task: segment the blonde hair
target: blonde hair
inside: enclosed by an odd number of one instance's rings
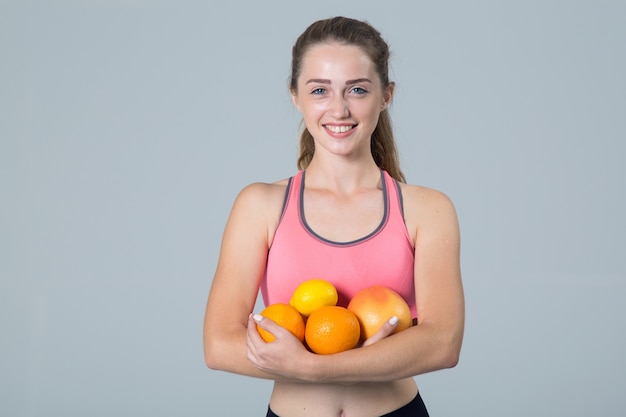
[[[290,88],[293,93],[297,92],[297,80],[301,72],[303,58],[309,48],[320,43],[335,42],[358,46],[369,56],[375,67],[380,78],[383,88],[391,88],[388,73],[388,63],[390,55],[389,47],[376,29],[366,22],[344,17],[334,17],[329,19],[320,20],[310,25],[298,38],[292,49],[292,60],[290,82]],[[399,155],[393,134],[392,124],[388,109],[384,109],[380,114],[377,125],[372,134],[371,141],[371,150],[375,163],[382,169],[388,172],[392,177],[401,182],[406,182],[405,177],[400,168]],[[304,124],[300,141],[300,153],[297,163],[299,169],[306,169],[311,161],[315,150],[314,139]]]

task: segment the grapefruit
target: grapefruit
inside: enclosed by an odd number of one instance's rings
[[[397,333],[410,327],[412,323],[411,311],[407,303],[398,293],[387,287],[380,285],[376,285],[358,291],[352,298],[346,308],[351,311],[357,316],[360,324],[362,340],[366,340],[377,332],[385,322],[389,320],[392,316],[398,316],[398,323],[392,334]]]

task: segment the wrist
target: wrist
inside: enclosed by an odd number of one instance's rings
[[[322,382],[324,373],[323,368],[324,363],[324,359],[323,355],[316,354],[310,351],[307,356],[301,365],[303,365],[300,368],[302,371],[301,379],[306,382],[315,383]]]

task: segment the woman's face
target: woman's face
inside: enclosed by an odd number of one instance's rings
[[[302,114],[307,128],[315,140],[315,153],[321,152],[355,158],[371,155],[370,144],[371,136],[377,124],[380,112],[388,106],[393,92],[393,85],[384,88],[369,56],[358,46],[335,43],[325,43],[311,47],[303,57],[301,72],[297,82],[297,91],[292,93],[293,102]]]

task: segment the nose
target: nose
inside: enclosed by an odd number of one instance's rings
[[[347,101],[343,95],[339,94],[333,98],[333,100],[331,104],[332,108],[332,113],[333,117],[339,118],[343,118],[348,117],[350,113],[349,110]]]

